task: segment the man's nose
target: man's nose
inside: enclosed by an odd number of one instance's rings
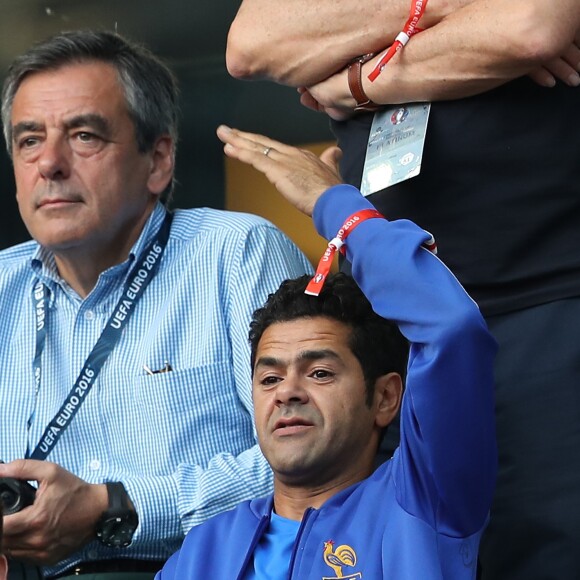
[[[54,180],[66,179],[70,173],[70,156],[71,152],[69,147],[65,140],[59,137],[53,137],[45,139],[38,160],[38,168],[40,173],[45,179]]]
[[[301,377],[289,373],[285,378],[276,388],[276,402],[277,406],[296,404],[305,404],[309,399],[308,392],[304,387]]]

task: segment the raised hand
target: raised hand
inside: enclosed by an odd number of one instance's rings
[[[321,154],[320,158],[311,152],[287,145],[264,136],[240,131],[221,125],[217,130],[218,137],[224,144],[224,151],[226,155],[250,165],[264,174],[283,196],[299,210],[311,217],[315,202],[321,194],[329,188],[342,182],[338,170],[338,163],[342,151],[336,146],[330,147]]]

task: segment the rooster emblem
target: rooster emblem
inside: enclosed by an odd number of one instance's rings
[[[356,565],[357,558],[354,549],[347,545],[341,545],[334,549],[333,548],[335,542],[333,540],[324,541],[324,548],[323,557],[326,564],[333,569],[336,575],[336,578],[345,578],[341,569],[345,566],[352,567]],[[358,574],[354,577],[360,577]]]

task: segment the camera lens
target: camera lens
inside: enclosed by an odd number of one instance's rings
[[[19,491],[10,480],[6,480],[0,483],[0,498],[2,505],[2,510],[4,515],[8,515],[15,513],[21,509],[21,496]]]

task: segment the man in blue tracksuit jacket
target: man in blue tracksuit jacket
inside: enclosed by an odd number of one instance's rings
[[[303,294],[308,280],[288,282],[255,314],[251,332],[255,421],[261,447],[275,474],[274,496],[250,501],[191,530],[182,546],[158,575],[157,580],[202,578],[251,580],[256,579],[326,580],[330,579],[459,580],[475,578],[478,544],[489,513],[496,473],[492,363],[496,348],[477,307],[450,272],[428,248],[430,235],[410,222],[379,219],[368,213],[372,206],[351,186],[341,185],[334,167],[340,152],[332,147],[319,158],[264,137],[222,127],[217,130],[227,155],[249,163],[264,173],[293,205],[314,218],[318,232],[330,241],[354,222],[360,222],[343,237],[355,279],[370,305],[353,283],[341,274],[328,278],[319,297]],[[374,470],[373,459],[383,430],[396,414],[401,395],[401,369],[396,365],[397,345],[386,319],[394,321],[410,344],[406,388],[401,411],[401,444],[391,460]]]

